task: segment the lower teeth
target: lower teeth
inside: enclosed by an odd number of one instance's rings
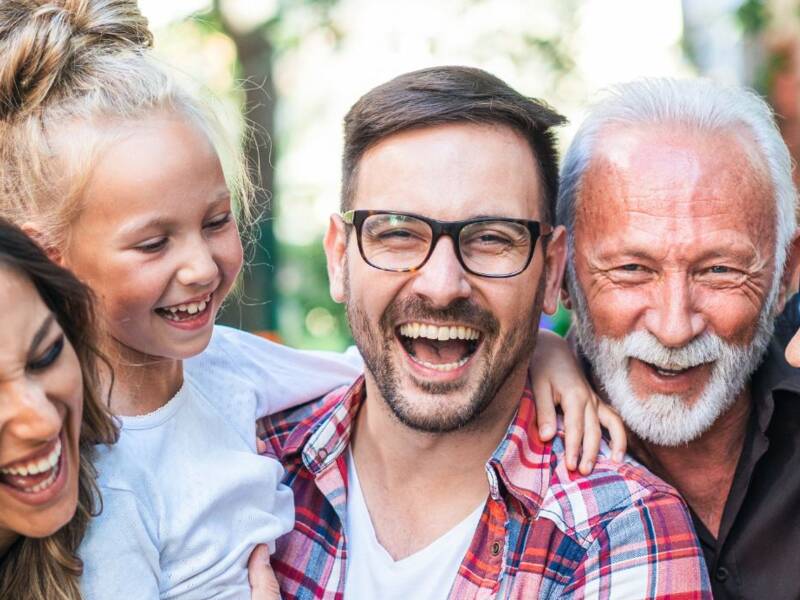
[[[50,486],[55,480],[59,471],[57,466],[52,469],[52,473],[48,477],[47,479],[29,488],[22,489],[23,492],[28,493],[34,493],[42,491]]]
[[[454,370],[462,366],[468,362],[469,356],[463,358],[456,362],[451,363],[439,364],[430,363],[426,361],[417,358],[413,356],[409,355],[414,362],[428,368],[444,372]]]

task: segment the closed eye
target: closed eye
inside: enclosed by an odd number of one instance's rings
[[[27,369],[30,371],[41,371],[52,365],[59,357],[64,347],[65,339],[64,334],[61,334],[44,352],[42,355],[28,362]]]
[[[232,212],[227,212],[222,215],[206,223],[204,227],[211,229],[220,229],[230,222],[232,221]]]
[[[165,247],[169,239],[165,237],[161,237],[156,239],[150,240],[136,246],[135,249],[141,251],[145,253],[153,253],[157,252]]]

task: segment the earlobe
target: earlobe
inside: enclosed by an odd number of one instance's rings
[[[40,225],[31,221],[26,221],[19,228],[29,237],[43,250],[50,260],[59,265],[64,266],[63,254],[49,239]]]
[[[558,307],[558,302],[562,287],[566,258],[566,229],[562,226],[558,226],[554,230],[548,243],[545,259],[545,269],[543,275],[545,279],[545,290],[542,309],[546,314],[554,314]]]
[[[340,303],[345,301],[345,278],[347,242],[347,230],[345,224],[337,213],[330,216],[329,224],[324,239],[324,247],[326,255],[330,294],[333,300]]]

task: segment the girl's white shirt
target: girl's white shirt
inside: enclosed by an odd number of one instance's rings
[[[187,600],[213,598],[250,600],[246,566],[250,553],[257,543],[268,543],[273,550],[275,538],[291,530],[295,521],[291,490],[280,483],[284,472],[277,460],[255,454],[256,419],[316,398],[358,377],[364,366],[355,350],[342,354],[298,351],[234,329],[216,326],[210,344],[202,354],[184,362],[184,385],[164,407],[143,416],[121,417],[121,432],[118,444],[100,448],[97,466],[103,503],[102,513],[92,520],[78,553],[85,563],[81,584],[85,600],[115,600],[165,598]]]

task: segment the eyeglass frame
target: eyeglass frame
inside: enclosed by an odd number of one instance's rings
[[[496,279],[513,277],[525,271],[530,264],[539,238],[546,238],[553,233],[553,226],[534,220],[521,219],[502,217],[481,217],[464,220],[450,221],[443,221],[408,212],[380,210],[352,209],[339,214],[345,224],[353,226],[356,231],[357,244],[362,258],[370,267],[389,272],[414,272],[422,268],[428,261],[442,236],[446,235],[452,240],[457,258],[464,271],[476,276]],[[464,227],[481,222],[498,222],[496,221],[512,223],[525,226],[528,230],[531,237],[531,242],[527,258],[523,266],[518,270],[509,274],[495,275],[476,272],[466,265],[460,247],[460,234]],[[385,215],[410,217],[426,223],[432,231],[432,236],[427,255],[416,267],[397,269],[381,267],[374,264],[366,257],[362,244],[362,227],[367,218],[375,215]]]

